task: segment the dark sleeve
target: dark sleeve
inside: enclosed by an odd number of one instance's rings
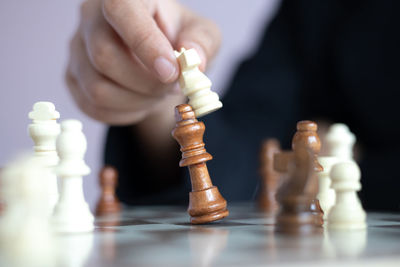
[[[120,127],[113,126],[108,129],[106,140],[105,153],[105,163],[114,166],[119,171],[119,183],[117,189],[117,194],[121,201],[127,204],[133,205],[137,204],[141,205],[150,204],[186,204],[189,190],[188,188],[189,184],[184,174],[185,170],[182,168],[178,174],[174,177],[165,177],[165,172],[160,168],[155,168],[152,164],[151,158],[149,159],[135,134],[134,126]],[[178,153],[170,155],[177,158],[177,165],[179,155]]]
[[[400,56],[399,18],[400,1],[346,0],[302,0],[294,1],[284,0],[275,18],[269,26],[259,47],[252,57],[246,60],[239,66],[223,100],[224,108],[202,118],[206,125],[205,140],[206,148],[215,158],[207,164],[213,182],[228,201],[250,201],[255,199],[258,182],[258,152],[263,138],[277,137],[285,148],[290,148],[290,141],[295,131],[296,121],[304,119],[321,119],[348,124],[357,137],[363,151],[361,163],[363,189],[361,195],[363,204],[367,209],[398,210],[400,202],[398,171],[395,167],[400,160],[398,138],[400,131],[398,90],[400,86],[399,66]],[[118,194],[125,201],[131,203],[153,203],[164,199],[173,201],[186,200],[190,188],[187,177],[173,184],[154,183],[154,179],[142,178],[153,176],[150,163],[141,156],[140,146],[125,128],[112,127],[108,133],[106,155],[106,162],[120,167],[121,179]]]

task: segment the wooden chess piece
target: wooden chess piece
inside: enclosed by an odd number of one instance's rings
[[[116,195],[115,196],[115,191],[118,181],[118,174],[117,170],[113,167],[109,166],[104,166],[99,174],[99,182],[101,187],[102,193],[101,191],[101,196],[97,204],[96,211],[96,215],[98,216],[116,213],[120,212],[121,208],[121,205]]]
[[[318,127],[316,123],[311,121],[305,120],[297,123],[297,130],[293,138],[292,143],[292,149],[295,151],[299,146],[303,146],[311,151],[314,163],[313,162],[314,170],[313,177],[310,181],[312,185],[313,194],[316,196],[319,190],[317,172],[322,172],[323,168],[318,161],[318,154],[321,148],[321,143],[317,131]],[[314,213],[316,218],[316,224],[323,225],[323,213],[318,200],[315,196],[310,207]]]
[[[262,144],[260,155],[260,172],[261,180],[260,193],[258,198],[258,202],[260,209],[266,212],[273,212],[277,211],[279,206],[276,200],[275,196],[278,188],[280,184],[280,174],[274,170],[274,154],[275,154],[281,151],[280,145],[278,139],[266,139]]]
[[[219,192],[218,188],[212,184],[205,161],[211,160],[212,156],[204,149],[203,137],[205,129],[204,123],[197,120],[194,112],[191,106],[187,104],[176,105],[175,111],[176,127],[172,130],[172,135],[181,146],[182,158],[179,164],[182,167],[187,166],[189,169],[192,187],[192,191],[189,195],[189,202],[188,213],[191,215],[191,224],[200,224],[215,221],[223,218],[229,215],[226,201]]]
[[[280,232],[294,234],[305,234],[314,233],[319,231],[323,228],[318,227],[315,222],[315,216],[310,209],[310,204],[315,197],[313,190],[314,163],[313,153],[305,147],[301,146],[294,149],[293,156],[288,165],[288,176],[285,184],[278,190],[278,200],[281,208],[277,215],[275,228],[277,232]]]

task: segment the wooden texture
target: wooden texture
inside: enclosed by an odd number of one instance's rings
[[[118,183],[118,172],[114,167],[110,166],[106,166],[102,168],[99,174],[99,181],[101,188],[101,195],[96,208],[96,215],[99,216],[120,212],[121,208],[121,205],[115,193],[116,187]]]
[[[278,191],[278,202],[285,202],[285,209],[278,216],[284,216],[285,219],[280,218],[279,221],[285,225],[285,230],[291,222],[295,228],[308,228],[303,226],[311,223],[308,220],[309,217],[304,215],[303,205],[308,205],[308,210],[313,216],[313,225],[319,227],[323,226],[323,212],[316,197],[318,190],[318,178],[316,173],[323,170],[322,166],[319,164],[317,156],[321,147],[321,143],[317,133],[317,123],[310,121],[301,121],[297,123],[297,130],[292,140],[292,151],[283,151],[274,155],[274,169],[288,176],[283,187]],[[307,218],[302,224],[298,224],[300,219],[296,216]],[[306,182],[306,185],[292,180],[299,179]],[[290,192],[297,192],[298,195],[290,195]],[[305,153],[310,156],[310,160],[306,159]],[[310,163],[313,170],[308,170]],[[293,216],[287,216],[292,211]],[[300,165],[303,164],[309,164],[306,166]],[[300,195],[304,195],[303,199]],[[303,174],[296,173],[297,171]]]
[[[278,188],[281,182],[280,175],[274,168],[274,155],[280,152],[281,150],[279,141],[276,139],[267,139],[262,143],[262,147],[260,153],[260,171],[261,181],[260,192],[258,198],[259,207],[266,212],[273,212],[277,211],[279,206],[276,200],[275,196]]]
[[[203,137],[205,129],[204,123],[197,120],[194,112],[191,106],[187,104],[180,104],[175,109],[176,127],[172,130],[172,135],[181,146],[182,158],[179,164],[182,167],[188,166],[189,170],[192,187],[192,191],[189,195],[189,203],[188,212],[191,217],[191,224],[202,224],[218,220],[228,216],[227,203],[219,192],[218,188],[212,185],[211,179],[205,162],[211,160],[212,156],[204,149]]]
[[[322,228],[316,223],[315,214],[310,208],[312,203],[315,198],[315,194],[313,189],[314,169],[314,163],[313,153],[308,148],[300,146],[293,151],[293,156],[288,165],[288,178],[278,192],[279,198],[278,198],[281,208],[276,218],[276,231],[279,232],[294,234],[307,234],[321,232]]]

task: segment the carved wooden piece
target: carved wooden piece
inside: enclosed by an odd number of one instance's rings
[[[318,178],[315,172],[319,172],[323,170],[322,166],[319,164],[317,156],[321,147],[321,143],[317,133],[317,123],[310,121],[301,121],[297,123],[297,130],[292,141],[292,147],[293,151],[285,151],[274,155],[274,169],[279,172],[288,173],[289,169],[290,163],[294,161],[296,150],[301,149],[307,149],[311,153],[314,169],[307,185],[304,189],[306,194],[309,194],[314,196],[310,204],[310,211],[312,211],[314,215],[314,224],[318,226],[323,226],[323,212],[316,197],[318,190]],[[284,194],[280,191],[278,196],[284,196]]]
[[[319,232],[323,228],[317,227],[315,220],[315,215],[310,209],[310,205],[315,198],[315,195],[309,186],[313,184],[314,170],[314,164],[313,153],[305,147],[301,146],[296,148],[292,154],[293,156],[288,164],[288,178],[285,184],[280,188],[278,193],[279,197],[279,201],[281,208],[276,219],[276,231],[281,232],[295,234],[305,234]]]
[[[311,150],[313,157],[314,165],[314,171],[309,190],[311,190],[313,195],[315,196],[313,200],[311,205],[311,209],[315,215],[316,219],[316,223],[322,226],[324,222],[323,217],[323,211],[320,206],[319,201],[316,197],[319,189],[317,172],[323,171],[323,167],[319,164],[318,159],[318,154],[321,148],[321,143],[319,137],[317,133],[318,127],[315,122],[305,120],[297,123],[297,130],[293,138],[292,143],[292,149],[296,151],[296,147],[300,146],[304,146]]]
[[[212,185],[208,170],[205,162],[211,160],[212,156],[204,149],[203,137],[205,129],[204,123],[197,120],[191,106],[187,104],[180,104],[175,109],[176,127],[172,130],[172,135],[181,146],[182,158],[179,164],[182,167],[188,166],[189,170],[192,187],[192,191],[189,195],[189,203],[188,212],[191,217],[191,224],[200,224],[215,221],[223,218],[229,215],[227,208],[227,203],[220,193],[217,187]]]
[[[268,212],[273,212],[277,211],[279,206],[277,202],[275,197],[276,193],[281,181],[280,178],[280,174],[275,171],[274,166],[274,155],[281,151],[280,145],[278,140],[274,139],[268,139],[263,142],[262,147],[260,154],[260,171],[261,181],[260,194],[258,200],[259,206],[263,211]]]
[[[121,208],[121,205],[116,195],[115,194],[115,190],[118,183],[118,174],[117,170],[113,167],[109,166],[104,166],[99,175],[99,180],[102,192],[96,208],[96,215],[98,216],[116,213],[120,212]]]

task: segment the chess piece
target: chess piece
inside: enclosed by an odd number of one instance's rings
[[[100,184],[101,188],[101,196],[97,204],[96,211],[97,216],[105,215],[114,213],[118,213],[121,209],[121,205],[116,195],[115,196],[115,191],[118,181],[118,174],[116,169],[110,166],[106,166],[102,168],[102,169],[99,175]]]
[[[204,149],[203,136],[205,129],[204,123],[197,120],[191,106],[187,104],[180,104],[175,109],[176,126],[171,133],[181,146],[182,158],[179,164],[181,168],[187,166],[189,169],[192,187],[192,191],[189,196],[189,202],[188,213],[191,215],[191,224],[200,224],[218,220],[228,216],[227,203],[220,193],[217,187],[212,184],[205,161],[211,160],[212,156]]]
[[[330,174],[332,181],[331,187],[336,191],[336,201],[328,216],[328,228],[331,229],[351,230],[358,229],[366,229],[366,214],[362,207],[357,195],[356,192],[361,189],[360,179],[361,175],[360,170],[356,163],[352,161],[342,162],[337,164],[332,167]]]
[[[60,133],[60,126],[56,120],[60,118],[59,112],[55,110],[54,104],[50,102],[36,102],[33,107],[33,109],[29,114],[29,118],[34,121],[28,126],[28,129],[30,136],[34,142],[34,153],[35,157],[39,158],[48,169],[48,175],[40,178],[42,186],[46,187],[48,198],[48,215],[50,216],[58,200],[59,195],[58,191],[57,178],[53,170],[58,163],[59,159],[56,150],[56,141],[57,137]],[[46,181],[42,180],[46,177]]]
[[[185,50],[183,47],[180,52],[175,51],[181,70],[181,74],[179,78],[179,82],[185,96],[189,98],[188,104],[192,106],[197,118],[208,114],[222,107],[222,104],[219,100],[218,94],[210,90],[212,84],[208,77],[197,68],[201,64],[201,60],[195,49]]]
[[[94,219],[84,198],[82,176],[90,174],[90,170],[84,161],[84,157],[87,147],[87,142],[82,130],[82,123],[77,120],[64,120],[61,125],[62,132],[57,140],[57,151],[60,158],[60,162],[56,169],[56,174],[61,178],[62,188],[59,200],[55,208],[52,219],[53,226],[56,232],[72,233],[89,232],[94,229],[93,223]]]
[[[0,219],[0,251],[3,257],[0,261],[5,266],[55,266],[55,260],[53,248],[53,239],[49,230],[48,209],[47,210],[48,199],[47,190],[40,181],[48,173],[47,166],[43,162],[36,157],[24,157],[8,165],[3,171],[1,177],[1,193],[7,205]],[[6,259],[7,264],[2,260]]]
[[[274,170],[274,154],[280,152],[280,145],[278,140],[274,139],[268,139],[263,142],[261,151],[260,156],[260,166],[261,164],[260,173],[261,179],[260,194],[258,200],[259,206],[263,211],[268,212],[275,212],[279,207],[275,197],[278,188],[280,184],[280,174]]]
[[[317,196],[317,198],[324,213],[323,219],[326,220],[329,212],[335,202],[335,191],[331,187],[330,171],[333,165],[338,161],[336,157],[319,157],[318,159],[320,164],[322,165],[323,169],[322,171],[317,173],[319,180],[319,190]]]
[[[321,147],[321,143],[317,133],[318,126],[315,122],[305,120],[297,123],[297,130],[293,138],[292,143],[292,149],[295,151],[298,146],[303,146],[309,149],[312,153],[314,163],[313,165],[315,169],[313,173],[314,177],[310,179],[310,183],[312,183],[313,192],[316,197],[319,188],[318,185],[318,180],[317,173],[323,170],[322,166],[318,163],[318,157],[317,157]],[[316,218],[316,223],[322,226],[323,224],[323,212],[320,206],[318,199],[314,198],[311,204],[311,209],[314,213]]]
[[[288,167],[288,173],[289,175],[285,183],[278,191],[278,200],[281,208],[277,215],[275,229],[279,232],[294,234],[306,234],[319,232],[321,228],[315,223],[315,215],[310,209],[310,205],[315,197],[313,183],[315,168],[315,162],[313,153],[303,146],[298,146],[293,152],[293,156]]]
[[[356,138],[354,134],[350,132],[348,126],[342,123],[337,123],[332,125],[331,125],[325,138],[327,147],[327,151],[328,156],[332,156],[336,157],[341,161],[353,160],[353,147],[356,141]]]

